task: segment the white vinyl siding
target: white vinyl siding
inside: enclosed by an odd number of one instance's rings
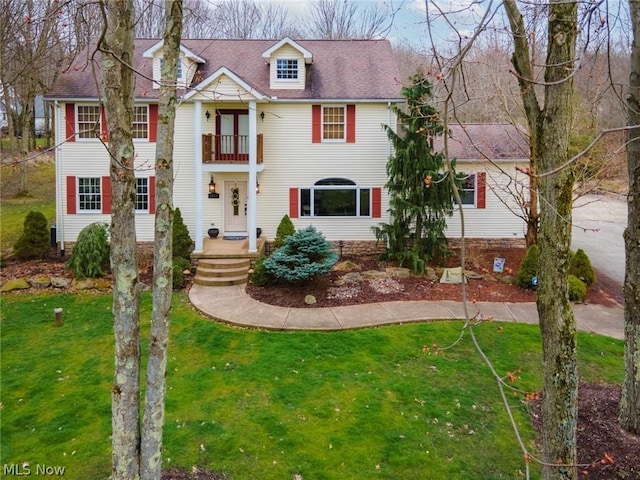
[[[465,226],[465,235],[469,238],[523,238],[526,227],[522,219],[514,213],[520,211],[514,196],[507,191],[516,185],[523,186],[527,180],[524,175],[516,171],[515,162],[503,163],[499,167],[507,173],[503,173],[496,167],[491,165],[487,162],[479,163],[473,163],[469,161],[458,160],[456,167],[458,171],[467,174],[486,172],[485,208],[475,208],[471,206],[465,206],[464,210]],[[459,212],[456,207],[452,216],[447,218],[446,236],[450,238],[459,238],[461,230]],[[477,180],[474,184],[477,190]]]
[[[301,53],[290,45],[284,45],[271,55],[270,62],[270,88],[274,90],[281,89],[293,89],[300,90],[305,88],[306,76],[306,67],[304,59]],[[283,70],[278,68],[279,62],[281,66],[283,61],[291,62],[296,61],[298,66],[297,77],[293,78],[289,77],[281,77]]]

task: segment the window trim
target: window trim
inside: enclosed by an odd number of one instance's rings
[[[95,177],[85,177],[77,176],[76,193],[76,197],[77,213],[88,214],[103,213],[103,209],[104,195],[102,189],[102,177],[99,176]],[[97,196],[99,203],[99,207],[96,209],[83,208],[83,202],[88,202],[92,200],[83,200],[81,195],[90,195]],[[92,180],[97,182],[98,193],[93,192],[81,193],[81,185],[84,180]]]
[[[279,82],[298,82],[300,79],[300,62],[298,58],[287,58],[284,57],[276,59],[276,80]],[[286,75],[288,74],[295,73],[295,77],[287,76],[281,76],[281,73]],[[281,62],[287,62],[287,66],[282,67],[278,64]],[[290,63],[295,61],[295,69],[291,68]]]
[[[148,142],[150,137],[150,111],[149,104],[145,104],[141,105],[134,105],[133,115],[132,122],[132,140],[135,142],[139,142],[141,141]],[[133,136],[135,129],[135,125],[146,125],[146,137],[135,137]],[[146,122],[136,122],[136,109],[143,108],[146,110]]]
[[[369,187],[361,186],[349,179],[340,177],[328,177],[315,182],[312,186],[306,187],[300,187],[298,190],[298,206],[297,208],[298,218],[324,218],[337,219],[370,218],[374,218],[374,197],[375,195],[373,187]],[[355,204],[354,208],[356,215],[315,215],[315,192],[328,191],[330,190],[353,190],[355,197]],[[361,202],[364,192],[368,192],[368,214],[364,215],[362,213],[363,206]],[[303,202],[304,191],[308,191],[309,199],[309,204],[305,205]],[[324,182],[335,181],[343,181],[342,185],[338,183],[328,184]],[[308,213],[306,213],[305,207],[308,207]]]
[[[91,142],[100,140],[105,131],[103,123],[104,120],[103,115],[103,107],[98,103],[85,103],[81,104],[75,104],[75,128],[77,141],[83,142],[87,141]],[[89,107],[97,108],[98,112],[97,126],[96,128],[97,132],[94,137],[93,134],[94,130],[92,130],[81,128],[81,125],[95,125],[95,122],[87,122],[85,121],[81,122],[80,117],[80,109]],[[87,134],[92,132],[92,136],[83,136],[83,134]]]
[[[136,213],[149,213],[151,203],[150,200],[150,177],[136,177],[135,182],[136,194],[135,207],[134,209]],[[146,202],[146,208],[138,208],[139,198],[143,195],[147,196],[145,200],[140,200]],[[139,193],[139,182],[145,181],[144,187],[146,188],[146,193]]]
[[[461,172],[460,178],[461,180],[460,192],[473,192],[473,203],[462,203],[462,208],[477,208],[478,202],[478,175],[475,173],[468,173]],[[468,188],[464,188],[464,182],[471,177],[473,180],[473,189]],[[461,196],[461,202],[462,200],[462,194]]]
[[[328,105],[321,105],[321,118],[320,125],[321,129],[320,136],[322,143],[347,143],[347,104],[330,104]],[[330,123],[325,121],[325,110],[330,108],[335,109],[342,108],[343,116],[342,115],[343,120],[341,123],[337,122],[332,122],[331,125],[342,125],[342,138],[325,138],[325,124]]]

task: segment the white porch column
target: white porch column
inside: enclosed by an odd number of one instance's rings
[[[257,198],[256,194],[257,174],[256,170],[257,166],[257,128],[256,101],[249,101],[249,157],[248,194],[248,233],[249,245],[248,249],[249,253],[253,253],[257,252],[256,228],[257,226]]]
[[[202,170],[203,166],[202,157],[202,101],[196,100],[194,106],[194,113],[193,118],[194,130],[194,179],[195,185],[194,191],[195,217],[195,247],[194,252],[199,253],[203,253],[203,191],[202,182],[203,174]]]

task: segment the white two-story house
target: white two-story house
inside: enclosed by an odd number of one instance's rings
[[[329,240],[358,252],[376,246],[372,226],[389,221],[386,166],[392,147],[383,129],[385,124],[397,129],[393,106],[402,104],[401,83],[389,42],[385,40],[182,40],[178,70],[179,104],[177,109],[174,155],[174,205],[180,208],[195,244],[194,255],[203,256],[210,228],[218,228],[220,238],[247,238],[247,253],[257,253],[259,228],[263,238],[274,239],[279,221],[288,213],[298,230],[312,224]],[[76,241],[79,231],[92,222],[110,222],[109,156],[103,143],[109,140],[101,101],[99,56],[93,60],[89,50],[78,57],[72,67],[62,74],[46,98],[55,105],[57,197],[56,233],[61,250]],[[500,188],[513,182],[516,163],[526,162],[526,150],[512,129],[502,126],[476,126],[452,130],[451,155],[458,158],[458,169],[469,173],[463,189],[468,237],[522,240],[524,232],[523,221],[511,212],[512,202]],[[156,143],[160,68],[163,56],[163,42],[152,39],[135,40],[136,96],[132,129],[136,151],[136,228],[138,242],[153,242],[155,203],[154,161]],[[460,229],[454,214],[446,231],[449,237],[459,236]]]

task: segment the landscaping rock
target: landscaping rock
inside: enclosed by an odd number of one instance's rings
[[[469,270],[465,270],[465,275],[468,280],[481,280],[483,279],[483,275],[473,271]]]
[[[9,280],[2,285],[0,291],[5,292],[9,292],[14,290],[25,289],[29,289],[31,286],[27,279],[22,278],[13,279]]]
[[[79,290],[95,289],[104,290],[111,288],[111,284],[108,280],[101,278],[86,278],[84,279],[74,279],[71,284],[72,288]]]
[[[316,304],[317,302],[315,296],[311,295],[306,295],[304,300],[305,304],[310,305]]]
[[[43,275],[37,275],[39,276],[32,277],[28,280],[32,287],[37,288],[48,288],[51,284],[51,280],[49,276]]]
[[[388,276],[392,278],[409,278],[411,274],[410,269],[406,268],[396,267],[388,267],[385,271]]]
[[[70,284],[70,280],[63,277],[52,276],[51,278],[50,276],[51,286],[52,286],[56,288],[68,288]]]
[[[365,278],[383,278],[387,277],[387,276],[386,272],[377,270],[368,270],[364,272],[363,271],[362,276]]]
[[[435,269],[430,267],[427,267],[425,274],[428,280],[432,282],[436,282],[439,281],[439,277],[437,274]]]
[[[499,281],[506,284],[511,285],[515,285],[516,281],[516,279],[514,276],[508,275],[504,275],[506,276],[499,277]]]
[[[360,273],[356,272],[350,272],[340,277],[336,283],[338,285],[342,285],[350,283],[353,284],[361,283],[363,279],[362,275]]]

